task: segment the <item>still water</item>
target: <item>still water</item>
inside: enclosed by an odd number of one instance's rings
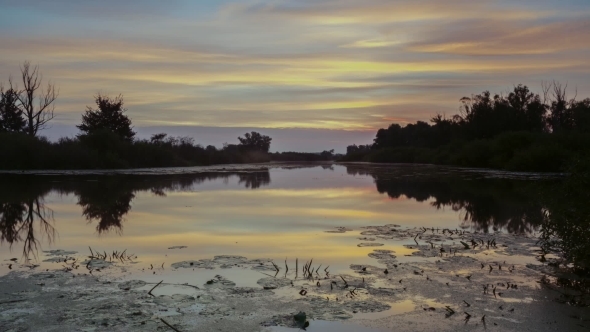
[[[0,193],[0,273],[7,273],[9,259],[56,268],[55,263],[43,262],[47,257],[45,251],[58,249],[90,254],[89,247],[96,251],[126,251],[138,256],[135,270],[142,271],[151,266],[160,267],[158,274],[166,273],[168,266],[174,262],[211,258],[216,255],[239,255],[251,258],[270,258],[278,262],[311,259],[330,266],[332,271],[346,270],[351,264],[364,264],[375,247],[358,247],[363,241],[360,232],[364,226],[392,224],[411,227],[463,229],[481,232],[536,233],[541,220],[542,206],[526,192],[532,187],[551,181],[544,176],[428,166],[305,164],[270,164],[172,170],[128,171],[108,175],[92,172],[77,174],[2,174]],[[389,244],[381,249],[394,250],[401,258],[412,251],[401,244]],[[150,268],[149,275],[157,273]],[[168,249],[179,246],[187,248]]]

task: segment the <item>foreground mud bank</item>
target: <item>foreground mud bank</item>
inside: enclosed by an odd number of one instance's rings
[[[536,261],[536,238],[504,234],[480,234],[454,230],[404,229],[396,225],[364,227],[358,242],[364,246],[376,246],[369,256],[375,264],[351,265],[348,271],[330,271],[329,262],[301,261],[275,262],[267,258],[249,258],[238,256],[216,256],[210,259],[180,261],[172,264],[173,273],[183,276],[187,282],[179,283],[164,279],[161,283],[135,279],[132,273],[123,278],[116,277],[118,271],[127,271],[142,263],[128,256],[116,258],[110,253],[104,257],[94,253],[90,257],[73,252],[61,251],[46,252],[46,260],[56,263],[56,269],[38,271],[38,267],[7,260],[1,264],[12,264],[16,270],[0,278],[0,331],[175,331],[295,331],[303,327],[310,331],[340,331],[348,328],[352,331],[459,331],[463,330],[534,331],[584,331],[590,329],[590,313],[581,295],[574,290],[553,287],[553,268]],[[403,244],[406,249],[403,254],[386,249],[389,243]],[[346,228],[338,228],[334,236],[347,232]]]

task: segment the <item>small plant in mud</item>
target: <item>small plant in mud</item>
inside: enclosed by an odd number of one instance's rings
[[[314,281],[314,279],[321,279],[320,271],[324,272],[321,274],[325,274],[325,278],[330,278],[329,266],[327,266],[321,271],[322,264],[316,267],[312,267],[313,258],[304,264],[301,270],[304,278],[309,280]],[[278,265],[271,261],[271,263],[276,272],[274,275],[263,273],[264,274],[274,278],[276,278],[280,271],[280,267]],[[299,275],[299,270],[298,257],[295,262],[295,279],[297,279]],[[289,272],[289,267],[286,258],[285,260],[285,274],[284,278],[287,278],[288,270]]]
[[[123,263],[130,262],[134,259],[138,257],[133,254],[126,254],[127,250],[121,252],[117,251],[113,251],[112,253],[108,253],[105,251],[101,252],[93,251],[90,246],[89,248],[91,255],[87,258],[102,260],[111,262],[114,261],[119,261]]]

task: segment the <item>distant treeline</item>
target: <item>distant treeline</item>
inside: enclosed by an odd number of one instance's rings
[[[9,78],[7,89],[0,82],[0,169],[9,170],[52,169],[89,169],[173,167],[236,163],[252,163],[274,161],[321,161],[332,160],[336,157],[332,150],[319,153],[304,153],[290,152],[269,154],[271,138],[255,132],[247,133],[242,137],[238,137],[239,144],[224,144],[223,148],[219,149],[211,145],[204,147],[195,143],[192,137],[173,137],[163,133],[153,135],[150,139],[136,139],[131,119],[126,115],[122,96],[112,97],[100,94],[95,97],[96,108],[88,107],[82,115],[82,122],[76,127],[81,131],[75,138],[63,138],[56,142],[51,142],[40,135],[54,117],[55,102],[59,94],[59,89],[51,82],[43,86],[42,77],[38,68],[25,61],[20,69],[20,83]]]
[[[26,60],[21,67],[20,84],[9,78],[7,89],[0,83],[0,169],[9,170],[50,169],[94,169],[117,168],[172,167],[218,164],[262,162],[271,161],[268,153],[272,139],[256,132],[247,133],[242,137],[238,137],[239,144],[227,144],[221,149],[211,146],[204,147],[195,143],[191,137],[171,137],[164,133],[154,135],[149,139],[136,139],[131,119],[125,115],[122,96],[112,97],[100,94],[95,97],[96,107],[87,107],[78,126],[80,134],[73,138],[63,138],[56,142],[51,142],[40,135],[40,131],[46,128],[54,117],[55,102],[59,93],[57,87],[50,82],[43,87],[42,77],[37,66],[32,66]]]
[[[181,167],[220,164],[266,162],[270,160],[266,152],[245,149],[239,145],[227,145],[220,149],[211,146],[203,147],[193,142],[192,138],[186,137],[170,137],[162,141],[146,140],[125,141],[108,131],[103,131],[71,138],[63,138],[56,142],[51,142],[42,137],[32,137],[24,134],[0,133],[0,169],[9,170],[54,169],[64,170],[69,169],[107,169],[130,168],[165,167]]]
[[[565,171],[569,164],[579,156],[590,153],[590,97],[583,100],[568,99],[566,91],[567,87],[555,82],[551,84],[544,84],[542,96],[531,92],[527,86],[518,85],[507,95],[492,95],[487,91],[469,98],[462,98],[460,112],[449,118],[439,114],[431,120],[431,124],[421,121],[403,127],[398,124],[392,124],[386,129],[380,129],[371,145],[349,146],[343,161],[358,161],[400,163],[426,163],[504,169],[518,171]]]
[[[328,151],[324,151],[320,153],[314,153],[292,152],[280,152],[270,153],[270,159],[273,161],[304,161],[308,162],[325,161],[332,161],[343,156],[334,154],[334,149]]]
[[[211,146],[204,147],[195,143],[191,137],[172,137],[164,133],[152,135],[150,139],[136,139],[130,119],[124,114],[123,101],[121,96],[113,98],[103,95],[98,95],[95,100],[97,108],[88,107],[82,118],[82,122],[78,127],[80,134],[73,138],[61,138],[55,143],[28,131],[25,116],[21,122],[14,121],[19,118],[12,110],[17,110],[23,106],[10,107],[2,106],[0,114],[0,125],[5,124],[0,131],[0,169],[9,170],[52,169],[105,169],[161,167],[179,167],[218,164],[266,162],[270,160],[268,153],[272,139],[256,132],[248,133],[239,138],[239,144],[227,144],[221,149]],[[23,123],[21,128],[17,123]]]

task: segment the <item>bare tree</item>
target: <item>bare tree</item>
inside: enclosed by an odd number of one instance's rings
[[[54,118],[55,101],[59,93],[55,85],[48,81],[46,89],[41,88],[43,78],[37,65],[31,66],[30,61],[25,61],[20,69],[23,86],[21,89],[9,79],[10,88],[18,92],[18,100],[22,109],[26,122],[25,132],[31,136],[36,136],[39,130],[45,129],[48,122]]]
[[[553,83],[549,86],[552,88],[550,92],[550,113],[548,119],[550,125],[553,132],[564,130],[572,130],[575,125],[575,121],[572,106],[575,102],[577,95],[577,90],[575,96],[571,99],[568,100],[567,92],[568,84],[563,85],[558,82],[553,81]]]
[[[553,86],[553,84],[552,82],[542,81],[541,84],[543,96],[543,104],[546,105],[550,104],[550,99],[551,99],[550,95],[550,91]]]

